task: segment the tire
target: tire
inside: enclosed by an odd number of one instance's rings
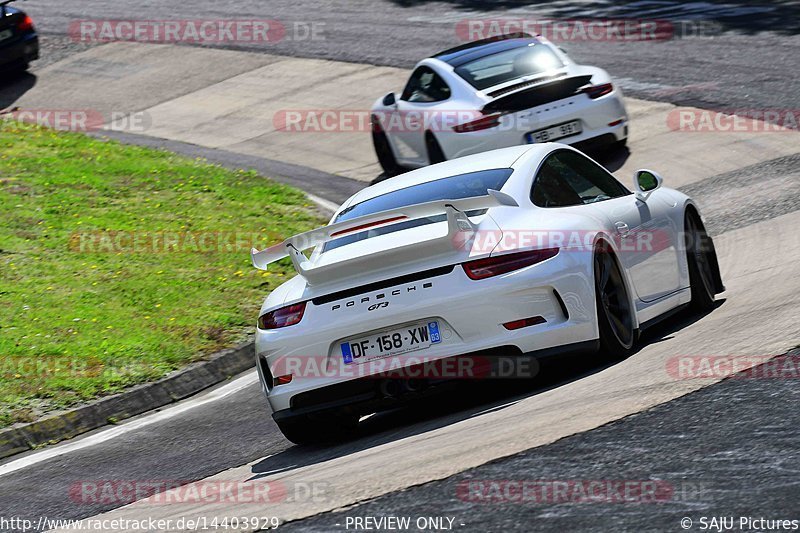
[[[593,257],[594,283],[600,346],[600,351],[608,360],[620,360],[631,354],[637,338],[637,332],[634,327],[633,310],[626,284],[617,260],[607,243],[601,242],[596,245]]]
[[[434,164],[446,161],[447,160],[437,140],[431,132],[426,132],[425,139],[426,150],[427,152],[429,164]]]
[[[702,223],[696,213],[689,211],[685,217],[685,231],[684,236],[686,249],[691,291],[691,300],[690,307],[698,312],[705,312],[715,308],[715,295],[717,291],[717,282],[719,278],[717,258],[712,239],[708,236]]]
[[[375,152],[380,165],[384,172],[389,178],[402,172],[402,168],[398,164],[393,153],[387,137],[385,133],[378,122],[373,119],[372,139]]]
[[[301,445],[320,443],[342,440],[353,433],[357,427],[359,417],[355,415],[329,415],[324,418],[313,418],[306,415],[300,415],[276,420],[279,429],[288,440],[296,444]]]
[[[30,66],[30,62],[24,61],[0,68],[0,74],[5,73],[11,74],[13,76],[21,76],[25,74],[28,70]]]

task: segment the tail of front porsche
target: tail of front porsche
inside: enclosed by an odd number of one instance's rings
[[[576,64],[562,51],[541,36],[534,39],[518,39],[520,47],[500,51],[489,56],[468,61],[470,57],[452,59],[447,66],[457,83],[469,85],[474,91],[474,108],[480,110],[480,115],[469,121],[436,133],[437,140],[448,159],[509,146],[556,141],[573,145],[624,143],[628,135],[628,116],[621,89],[605,70],[597,67]],[[506,75],[490,75],[486,73],[506,70]]]
[[[517,170],[503,167],[460,173],[456,170],[470,167],[461,160],[431,167],[410,174],[451,167],[455,175],[419,183],[370,198],[368,191],[339,212],[330,226],[292,238],[273,248],[253,255],[257,267],[290,254],[300,274],[273,292],[262,307],[256,339],[258,371],[276,420],[281,426],[334,410],[355,415],[372,412],[403,397],[425,382],[461,378],[486,377],[483,357],[502,353],[512,362],[524,353],[558,348],[597,336],[592,315],[568,312],[566,300],[588,291],[586,263],[573,254],[561,254],[557,247],[517,249],[491,256],[504,232],[495,220],[505,210],[522,210],[515,199],[502,191]],[[309,258],[298,253],[303,247],[317,246]]]

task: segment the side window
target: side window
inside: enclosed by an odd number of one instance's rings
[[[541,166],[535,179],[531,196],[534,205],[541,207],[564,207],[578,205],[583,203],[580,197],[576,192],[562,176],[565,172],[564,164],[557,158],[558,152],[547,157]]]
[[[434,102],[446,100],[450,97],[450,89],[441,77],[430,68],[422,65],[413,72],[401,96],[401,99],[410,102]]]
[[[544,161],[534,182],[531,198],[534,204],[541,207],[561,207],[591,203],[627,195],[631,193],[609,173],[581,154],[567,150],[561,150],[553,153]]]

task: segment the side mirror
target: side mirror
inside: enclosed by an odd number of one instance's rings
[[[384,97],[382,102],[384,106],[394,106],[396,103],[396,98],[394,92],[390,92],[392,93],[389,93]]]
[[[653,192],[662,186],[663,179],[660,175],[653,171],[645,169],[640,169],[635,172],[634,177],[634,183],[637,199],[638,199],[644,202]]]

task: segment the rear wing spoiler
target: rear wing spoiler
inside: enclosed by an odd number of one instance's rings
[[[250,251],[252,262],[256,269],[266,270],[267,265],[289,256],[296,271],[311,283],[313,267],[303,251],[335,239],[369,229],[383,227],[420,218],[446,214],[448,226],[448,237],[454,243],[453,237],[459,232],[475,230],[475,226],[464,212],[502,206],[518,207],[518,203],[508,194],[490,189],[487,195],[454,200],[439,200],[405,206],[355,218],[332,224],[293,236],[280,243],[260,251],[254,248]]]

